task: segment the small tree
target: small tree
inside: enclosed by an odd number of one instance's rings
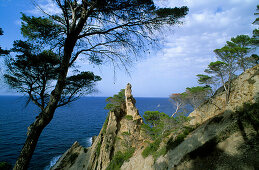
[[[169,101],[174,104],[176,108],[174,113],[170,116],[173,117],[180,111],[182,111],[183,113],[185,106],[186,108],[187,100],[187,94],[185,93],[174,93],[170,95],[170,99]]]
[[[7,72],[4,76],[7,83],[13,88],[24,94],[29,95],[29,99],[28,102],[31,101],[39,107],[43,111],[49,101],[49,92],[52,87],[53,81],[57,79],[57,73],[59,72],[59,68],[60,60],[57,54],[55,54],[51,51],[47,51],[45,50],[41,51],[31,44],[27,42],[21,41],[15,41],[13,47],[11,51],[18,53],[14,58],[10,57],[6,59],[6,64],[8,68]],[[78,74],[68,77],[67,78],[63,92],[60,100],[57,106],[58,107],[65,105],[77,99],[80,95],[84,94],[88,94],[94,91],[93,87],[97,81],[101,80],[100,76],[96,76],[91,72],[82,72]]]
[[[251,38],[247,35],[239,35],[231,39],[231,41],[227,41],[227,44],[232,50],[233,51],[231,55],[234,56],[236,56],[237,63],[240,68],[244,71],[252,64],[249,64],[248,55],[251,51],[252,49],[251,44]]]
[[[52,0],[62,12],[55,14],[49,14],[44,11],[45,17],[37,17],[22,15],[22,25],[21,30],[24,37],[29,41],[43,49],[49,49],[59,56],[59,67],[57,73],[57,77],[53,84],[53,88],[49,88],[49,98],[46,104],[35,121],[30,125],[26,141],[18,159],[17,160],[14,169],[26,169],[28,166],[40,135],[42,131],[49,123],[53,118],[56,108],[60,105],[60,101],[65,104],[71,100],[68,98],[62,99],[62,95],[70,93],[72,91],[77,92],[81,84],[75,83],[78,79],[86,84],[88,82],[81,78],[90,76],[95,80],[93,75],[86,72],[68,76],[69,70],[73,69],[76,61],[79,57],[84,56],[92,63],[97,64],[101,64],[107,61],[111,61],[114,67],[127,66],[131,57],[145,47],[150,43],[156,42],[152,35],[154,31],[159,29],[166,25],[171,26],[175,24],[180,23],[179,19],[185,16],[188,11],[188,7],[172,8],[157,8],[152,0],[79,0]]]
[[[106,100],[106,102],[108,102],[106,105],[105,109],[112,111],[114,111],[122,107],[120,106],[125,103],[125,89],[121,89],[119,93],[114,95],[113,97],[108,97]]]
[[[252,42],[254,46],[258,47],[259,45],[259,29],[258,28],[253,30]],[[259,25],[259,17],[257,17],[255,21],[254,20],[253,24],[258,25]],[[256,10],[258,11],[253,14],[257,16],[258,14],[259,16],[259,5],[257,5],[257,9]]]
[[[224,63],[226,62],[219,61],[215,61],[217,62],[211,62],[208,66],[208,67],[205,71],[206,73],[213,74],[215,78],[215,79],[219,80],[220,83],[224,88],[226,96],[226,104],[228,103],[229,99],[230,92],[232,79],[234,76],[232,74],[231,69],[228,69],[228,64]]]
[[[145,111],[143,117],[146,124],[143,124],[143,127],[148,134],[154,139],[162,135],[167,131],[171,129],[172,122],[175,122],[174,119],[172,119],[166,114],[162,112],[156,111]]]
[[[211,93],[210,96],[212,96],[218,87],[217,83],[217,79],[218,78],[207,75],[199,74],[195,76],[199,77],[198,78],[198,83],[201,84],[206,85],[204,86],[212,88],[210,90]]]
[[[188,104],[190,104],[194,110],[197,108],[208,99],[211,93],[211,87],[209,86],[195,86],[197,87],[186,88],[186,92],[188,101]]]

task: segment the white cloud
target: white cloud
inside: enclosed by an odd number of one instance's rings
[[[100,92],[99,96],[110,96],[117,92],[129,82],[133,84],[133,93],[137,96],[167,96],[173,92],[181,92],[187,87],[198,85],[195,75],[203,72],[203,71],[211,61],[215,61],[215,57],[213,53],[214,49],[220,48],[232,37],[242,34],[251,34],[254,27],[251,23],[255,20],[254,13],[258,2],[255,0],[173,0],[156,0],[159,5],[167,8],[169,3],[171,7],[178,6],[188,6],[190,10],[188,15],[183,19],[184,25],[174,28],[174,34],[165,32],[164,48],[141,62],[136,63],[134,68],[132,68],[131,78],[126,75],[125,72],[118,72],[115,84],[112,68],[104,66],[101,70],[91,68],[97,75],[101,75],[103,79],[98,85]],[[56,13],[61,11],[50,0],[42,0],[38,2],[43,10],[52,14]],[[40,11],[34,9],[31,13],[39,15]]]
[[[160,52],[144,61],[137,64],[132,75],[132,80],[121,75],[119,83],[122,89],[128,80],[133,84],[133,91],[136,91],[138,96],[167,96],[173,92],[182,92],[186,87],[198,85],[197,84],[196,74],[202,73],[209,63],[216,60],[213,50],[224,46],[225,42],[236,35],[245,34],[252,34],[252,28],[251,24],[254,19],[253,13],[254,13],[257,3],[255,0],[233,0],[229,1],[223,0],[186,0],[184,1],[175,1],[167,1],[159,4],[162,6],[166,6],[170,2],[172,7],[177,6],[186,5],[190,8],[190,12],[184,20],[184,25],[176,28],[173,35],[164,33],[166,37],[164,47]],[[100,87],[104,87],[104,84],[100,83]],[[107,80],[105,85],[108,85]]]
[[[35,2],[34,2],[36,6],[35,7],[33,10],[28,11],[28,13],[30,13],[34,15],[42,15],[43,13],[43,11],[48,14],[52,15],[61,13],[61,10],[53,0],[40,0]]]

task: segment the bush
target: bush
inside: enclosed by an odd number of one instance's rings
[[[147,124],[143,124],[142,127],[146,132],[146,133],[150,135],[154,140],[166,131],[168,130],[167,127],[168,122],[169,122],[174,119],[172,119],[166,114],[162,112],[156,111],[146,111],[143,116],[146,123]]]
[[[125,101],[125,89],[121,89],[119,93],[118,94],[113,96],[114,97],[108,97],[106,100],[106,102],[108,102],[105,108],[103,108],[111,111],[114,111],[120,108],[121,106]]]
[[[129,120],[133,120],[133,117],[131,115],[127,115],[126,114],[125,119]]]
[[[162,138],[160,138],[156,139],[153,143],[151,143],[143,150],[142,155],[145,159],[146,157],[152,154],[153,155],[158,149],[162,140],[160,139]]]
[[[108,116],[107,116],[105,121],[103,125],[103,132],[101,133],[105,134],[106,132],[107,127],[109,119],[109,113]]]
[[[142,125],[142,129],[155,141],[151,143],[143,150],[142,155],[144,158],[150,155],[153,155],[154,159],[156,159],[160,156],[166,154],[169,149],[175,147],[182,142],[187,135],[192,131],[194,130],[193,128],[189,127],[184,127],[183,123],[189,120],[190,119],[183,115],[179,115],[175,118],[171,118],[166,114],[162,112],[156,111],[148,111],[144,113],[144,121],[147,123]],[[161,142],[162,140],[172,133],[172,129],[180,129],[183,128],[182,134],[178,135],[175,140],[171,139],[167,142],[167,146],[164,147],[159,150],[158,151]]]
[[[96,151],[97,157],[101,154],[100,153],[101,144],[100,141],[97,145]]]
[[[127,131],[123,132],[122,131],[122,135],[129,136],[132,134],[129,132],[125,132]]]
[[[167,143],[166,149],[167,151],[171,149],[173,149],[178,146],[178,145],[184,141],[185,137],[187,137],[188,134],[194,130],[194,128],[190,127],[184,127],[184,129],[182,133],[178,135],[174,140],[174,138],[170,138],[168,142]]]
[[[166,154],[167,153],[166,146],[163,147],[157,151],[152,154],[154,159],[155,159],[155,160],[161,156]]]
[[[124,162],[129,160],[133,155],[135,151],[135,148],[132,147],[128,149],[123,153],[120,151],[116,152],[116,153],[113,157],[108,167],[107,166],[107,170],[119,170],[122,165]]]

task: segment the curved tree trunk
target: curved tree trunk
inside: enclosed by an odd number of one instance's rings
[[[35,149],[39,138],[42,131],[49,123],[52,119],[57,106],[62,94],[62,92],[66,84],[66,79],[68,71],[70,64],[70,60],[79,35],[81,32],[88,16],[89,11],[88,11],[82,7],[82,13],[80,18],[78,22],[74,22],[71,27],[71,29],[67,35],[64,45],[64,53],[60,67],[57,82],[54,89],[51,93],[49,102],[37,119],[35,121],[28,129],[26,141],[18,158],[14,166],[14,170],[23,170],[27,169]],[[70,28],[69,22],[67,27]]]
[[[27,169],[30,162],[32,156],[36,147],[38,140],[42,131],[49,123],[52,120],[53,116],[53,112],[51,115],[51,112],[47,118],[40,115],[40,117],[35,120],[35,122],[28,127],[27,138],[20,154],[17,160],[13,169],[16,170],[25,170]]]

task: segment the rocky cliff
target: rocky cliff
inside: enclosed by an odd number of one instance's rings
[[[104,124],[100,133],[90,148],[84,148],[75,142],[69,150],[64,153],[57,163],[52,169],[112,169],[145,170],[155,169],[159,170],[170,169],[250,169],[259,169],[258,139],[259,115],[259,64],[243,73],[234,81],[229,103],[225,105],[224,91],[220,90],[208,101],[202,105],[196,110],[190,114],[191,121],[182,127],[172,131],[161,140],[155,154],[143,157],[143,151],[152,141],[141,128],[143,121],[139,114],[135,104],[135,100],[131,93],[131,86],[129,83],[125,90],[125,101],[121,104],[120,108],[110,112]],[[185,132],[190,126],[193,131]]]
[[[137,110],[135,106],[135,100],[131,93],[131,86],[132,85],[128,84],[125,90],[125,101],[121,104],[119,108],[109,112],[108,116],[97,138],[93,142],[92,146],[86,149],[79,145],[77,142],[65,153],[63,155],[52,169],[95,169],[99,170],[103,169],[107,169],[112,159],[115,155],[115,153],[121,153],[123,154],[131,152],[132,155],[135,149],[142,143],[143,139],[141,132],[141,126],[143,121]]]
[[[255,99],[259,97],[259,65],[256,65],[256,66],[252,68],[247,70],[239,76],[233,81],[228,104],[227,105],[225,101],[226,99],[225,94],[223,88],[218,89],[218,90],[214,96],[191,113],[190,113],[189,117],[193,117],[193,118],[190,123],[194,125],[198,123],[200,124],[213,117],[221,113],[226,110],[229,110],[234,111],[240,106],[244,103],[248,102],[253,103],[255,102]]]

